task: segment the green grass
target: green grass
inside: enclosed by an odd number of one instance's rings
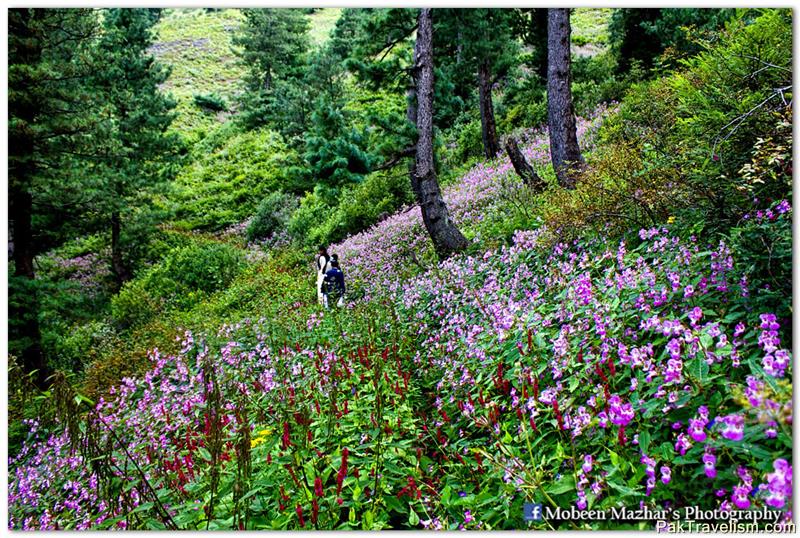
[[[342,8],[323,8],[318,10],[308,17],[311,19],[311,26],[309,36],[313,44],[317,46],[321,46],[328,40],[333,29],[341,13]]]
[[[570,19],[573,45],[590,49],[598,52],[608,46],[609,39],[608,26],[612,15],[613,9],[607,8],[576,8],[572,13]]]
[[[224,113],[211,113],[201,110],[194,102],[194,95],[215,93],[224,98],[229,105],[233,103],[235,95],[242,89],[241,81],[246,69],[239,63],[231,39],[234,32],[243,20],[240,10],[225,9],[208,12],[204,9],[169,9],[156,26],[156,42],[151,50],[159,61],[171,67],[172,72],[164,87],[178,100],[177,117],[172,128],[180,133],[199,129],[208,130],[228,116]]]

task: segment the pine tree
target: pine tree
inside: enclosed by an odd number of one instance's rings
[[[78,206],[85,192],[91,194],[84,180],[91,170],[78,170],[76,163],[91,158],[103,139],[98,133],[102,125],[96,93],[86,83],[96,68],[92,51],[97,31],[96,11],[89,9],[22,9],[9,9],[8,63],[9,147],[9,203],[10,247],[13,266],[9,280],[9,352],[21,358],[24,370],[29,373],[37,372],[33,380],[41,387],[45,386],[49,371],[41,346],[39,323],[39,301],[33,260],[42,247],[34,226],[35,218],[48,213],[57,213],[60,208],[48,203],[53,200]]]
[[[104,32],[99,47],[107,62],[106,67],[98,74],[97,83],[103,91],[114,126],[113,138],[114,146],[107,156],[104,189],[101,212],[108,217],[111,230],[112,270],[119,286],[132,275],[125,259],[123,239],[125,221],[143,210],[152,196],[172,174],[180,146],[177,134],[166,132],[174,117],[173,110],[175,102],[158,89],[168,79],[169,71],[158,63],[147,51],[152,42],[152,28],[159,18],[157,10],[120,8],[107,10],[103,25]]]
[[[370,169],[371,156],[366,152],[365,135],[351,126],[340,105],[328,96],[324,95],[318,98],[312,117],[312,126],[306,138],[306,150],[305,157],[308,163],[311,177],[329,190],[335,192],[339,187],[359,181]]]
[[[467,247],[467,241],[452,221],[447,207],[442,197],[434,166],[433,141],[434,58],[433,45],[433,27],[431,9],[425,8],[420,10],[415,50],[414,78],[416,83],[416,93],[417,109],[416,113],[417,133],[416,155],[414,164],[411,170],[411,185],[420,206],[424,224],[432,240],[437,255],[444,258]]]
[[[581,167],[583,160],[578,144],[576,130],[576,122],[571,93],[570,25],[568,8],[548,9],[548,124],[551,158],[560,185],[571,189],[575,187],[576,177]]]
[[[445,52],[440,55],[445,72],[451,72],[451,77],[462,89],[461,96],[466,104],[477,87],[484,151],[486,158],[494,158],[500,150],[494,114],[493,87],[509,73],[519,62],[520,49],[513,32],[514,15],[509,9],[445,9],[436,11],[435,41]]]
[[[302,76],[309,47],[308,31],[310,22],[301,10],[282,8],[244,9],[245,22],[233,43],[241,47],[241,61],[248,70],[246,81],[246,91],[242,96],[240,120],[248,129],[264,126],[288,126],[286,120],[287,105],[310,103],[303,94],[302,87],[295,84]],[[299,120],[302,127],[306,126],[310,108],[292,109],[290,113],[295,116],[300,113],[301,118],[293,117],[295,121]],[[288,94],[289,99],[280,99]]]

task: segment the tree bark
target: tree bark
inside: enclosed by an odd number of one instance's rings
[[[19,296],[9,303],[10,331],[10,338],[18,342],[21,348],[20,357],[23,369],[27,374],[35,373],[32,378],[37,387],[45,390],[50,373],[45,360],[41,345],[41,335],[38,316],[39,306],[35,279],[32,228],[32,197],[29,192],[12,188],[10,199],[10,216],[12,229],[14,276],[20,284]]]
[[[487,159],[493,159],[499,152],[492,98],[492,84],[490,68],[488,60],[483,60],[479,65],[478,70],[479,92],[479,103],[481,119],[483,146]]]
[[[417,37],[415,45],[415,56],[414,77],[416,85],[417,111],[417,144],[415,161],[410,175],[412,187],[420,206],[424,224],[432,240],[437,255],[441,258],[445,258],[457,251],[463,250],[469,243],[453,223],[441,194],[434,167],[433,144],[433,100],[434,86],[432,13],[430,8],[422,8],[419,13]]]
[[[544,182],[529,163],[520,149],[517,140],[513,137],[509,136],[506,140],[505,147],[506,151],[517,174],[523,181],[527,185],[536,191],[542,191],[545,186]]]
[[[39,320],[39,307],[34,266],[35,249],[32,230],[33,198],[30,190],[37,168],[33,158],[35,145],[30,126],[36,122],[39,112],[36,102],[28,99],[9,99],[9,115],[17,120],[19,125],[9,131],[9,221],[13,250],[11,257],[14,263],[14,277],[17,283],[14,289],[17,295],[9,303],[9,338],[19,346],[23,370],[29,374],[36,372],[32,379],[39,388],[45,389],[49,372],[42,350]],[[42,54],[42,40],[32,29],[34,18],[41,16],[41,10],[24,8],[16,10],[9,30],[19,37],[16,57],[8,60],[19,65],[30,66],[39,62]]]
[[[576,180],[582,168],[583,160],[577,140],[576,123],[571,93],[570,36],[569,8],[548,9],[548,124],[552,162],[560,185],[569,189],[575,188]]]
[[[111,217],[111,233],[112,231],[111,244],[112,270],[118,288],[121,288],[122,284],[130,279],[130,275],[124,262],[120,241],[121,233],[121,219],[118,211],[113,211]]]

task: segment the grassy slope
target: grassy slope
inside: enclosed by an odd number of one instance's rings
[[[194,95],[214,93],[224,98],[230,107],[235,105],[235,97],[242,89],[242,79],[246,69],[239,63],[232,40],[235,31],[244,20],[240,9],[222,9],[208,12],[204,9],[168,9],[155,28],[157,39],[151,50],[158,60],[172,68],[171,76],[164,86],[178,101],[178,116],[173,126],[176,131],[186,133],[199,129],[207,131],[226,119],[229,114],[205,112],[194,104]],[[309,16],[311,20],[310,38],[315,47],[323,44],[327,39],[342,9],[326,8],[317,11]]]
[[[609,41],[608,25],[610,21],[613,9],[607,8],[578,8],[573,11],[570,19],[572,32],[573,52],[579,55],[592,55],[600,53],[608,47]]]
[[[171,75],[164,87],[178,100],[178,116],[172,127],[177,131],[185,133],[197,129],[209,129],[225,118],[224,114],[206,113],[194,104],[194,95],[216,93],[232,104],[234,96],[241,90],[241,80],[245,71],[238,61],[231,39],[235,30],[243,20],[240,10],[230,9],[208,12],[202,9],[173,9],[168,11],[156,27],[158,39],[152,49],[157,59],[172,68]]]

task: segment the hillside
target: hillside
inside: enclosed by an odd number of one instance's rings
[[[72,49],[19,12],[10,38],[11,134],[22,140],[28,92],[53,111],[80,105],[80,118],[40,113],[34,127],[57,143],[10,156],[14,224],[29,199],[31,236],[47,245],[36,250],[16,225],[9,285],[9,530],[660,530],[687,521],[690,509],[748,518],[768,514],[748,531],[792,529],[793,410],[791,11],[778,9],[383,10],[339,9],[205,9],[45,11],[47,19],[88,38]],[[572,83],[562,107],[546,77],[560,76],[540,31],[542,15],[572,31],[558,46]],[[16,51],[39,41],[59,53],[36,62]],[[28,178],[29,198],[19,192],[24,164],[35,160],[52,166]],[[329,266],[328,307],[318,301],[319,263]],[[586,517],[625,509],[660,514],[654,518]],[[446,226],[464,239],[445,244],[435,226]],[[38,348],[47,379],[29,365]],[[90,59],[98,73],[73,80]],[[559,156],[573,137],[575,158]],[[347,290],[334,286],[339,263]]]
[[[170,68],[172,72],[163,89],[173,95],[178,103],[177,118],[172,127],[176,132],[190,133],[196,130],[207,132],[213,129],[218,123],[226,121],[235,109],[237,97],[242,93],[242,80],[246,70],[237,55],[231,38],[242,22],[243,18],[240,9],[165,9],[165,14],[154,28],[155,41],[149,50],[157,60]],[[324,45],[341,10],[333,8],[322,8],[309,15],[313,30],[310,37],[316,46]],[[205,96],[218,95],[227,106],[228,110],[216,112],[202,109],[195,101],[195,96]]]

